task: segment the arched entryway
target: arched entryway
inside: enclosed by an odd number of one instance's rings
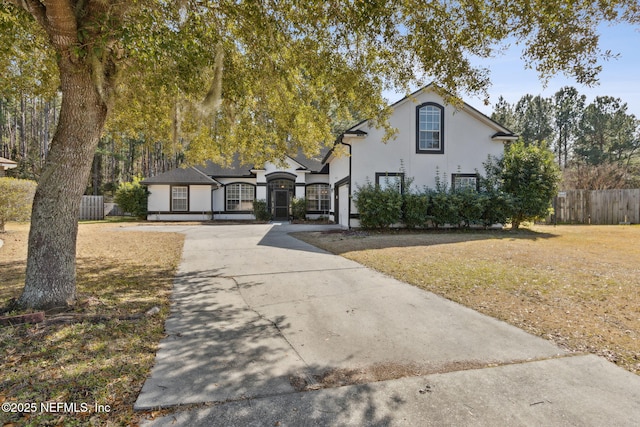
[[[274,176],[267,182],[267,202],[274,220],[289,220],[292,213],[291,208],[291,202],[295,195],[295,180],[281,176]]]

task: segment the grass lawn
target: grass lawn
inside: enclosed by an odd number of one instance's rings
[[[388,232],[298,233],[295,237],[331,252],[336,253],[399,279],[521,328],[533,334],[546,338],[571,351],[592,353],[602,356],[632,372],[640,375],[640,226],[535,226],[528,230],[512,231],[478,231]]]
[[[132,407],[153,364],[158,343],[163,336],[164,321],[169,312],[169,297],[171,286],[182,251],[183,236],[179,234],[123,231],[117,229],[131,224],[93,222],[80,224],[77,248],[77,278],[78,304],[72,312],[48,315],[44,324],[0,327],[0,402],[35,403],[55,402],[76,403],[78,413],[57,413],[15,414],[0,412],[0,425],[66,425],[136,425],[141,414],[134,413]],[[5,234],[0,235],[5,244],[0,250],[0,307],[4,307],[10,299],[18,297],[23,287],[29,225],[9,223]],[[160,307],[160,313],[145,317],[145,312],[155,306]],[[107,412],[95,412],[95,404],[102,405],[102,410]]]

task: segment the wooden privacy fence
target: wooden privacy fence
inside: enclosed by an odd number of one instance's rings
[[[80,213],[79,220],[104,220],[104,205],[103,196],[83,196],[80,207]]]
[[[555,218],[551,218],[551,222],[566,223],[599,224],[604,225],[616,225],[622,223],[640,224],[640,189],[626,189],[622,190],[573,190],[562,192],[554,199]]]

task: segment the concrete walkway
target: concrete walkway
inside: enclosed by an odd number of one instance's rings
[[[167,337],[161,342],[154,367],[134,406],[139,410],[197,404],[191,408],[143,424],[155,426],[174,425],[204,426],[345,425],[636,425],[640,417],[640,378],[594,355],[569,355],[548,341],[527,334],[521,330],[371,270],[349,260],[324,252],[291,237],[287,233],[314,228],[300,225],[253,225],[209,226],[146,226],[139,229],[185,232],[186,238],[183,257],[174,286],[172,312],[166,323]],[[395,371],[401,372],[404,378],[317,390],[321,378],[340,373],[371,378]]]

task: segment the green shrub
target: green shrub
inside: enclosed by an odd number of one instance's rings
[[[387,228],[393,224],[400,222],[402,217],[402,194],[393,187],[382,190],[379,185],[374,185],[368,182],[363,187],[358,186],[354,194],[355,204],[360,216],[360,223],[363,228]]]
[[[142,219],[146,218],[147,212],[147,206],[148,192],[147,188],[140,184],[140,178],[135,177],[132,182],[121,183],[116,191],[114,198],[115,203],[125,212]]]
[[[0,180],[0,232],[4,232],[4,225],[6,221],[26,221],[30,219],[32,204],[37,184],[35,181],[14,178],[2,177]]]
[[[295,220],[302,220],[306,219],[306,202],[305,198],[294,198],[292,201],[292,215]]]
[[[253,213],[257,221],[267,221],[271,220],[271,213],[269,212],[266,200],[262,199],[263,200],[253,200]]]
[[[560,175],[560,171],[554,160],[553,154],[544,143],[527,145],[521,140],[509,145],[501,159],[490,158],[485,164],[487,175],[494,178],[497,183],[496,187],[502,192],[508,194],[510,199],[508,216],[513,228],[517,229],[522,222],[536,219],[547,215],[551,207],[551,199],[557,192]]]
[[[360,223],[363,228],[386,228],[401,221],[406,228],[423,227],[429,225],[437,228],[446,225],[454,227],[469,227],[475,224],[481,224],[488,227],[494,224],[503,224],[510,220],[515,229],[523,219],[530,219],[546,213],[550,196],[557,187],[556,165],[549,162],[549,154],[545,147],[527,147],[520,143],[514,143],[505,156],[498,159],[490,157],[485,164],[486,177],[479,177],[480,191],[470,188],[455,190],[448,188],[446,174],[441,175],[436,169],[436,189],[417,192],[410,190],[414,179],[404,177],[394,187],[388,179],[386,189],[368,182],[354,192],[354,199],[360,218]],[[517,177],[525,177],[524,181]]]
[[[407,228],[412,228],[425,226],[429,218],[428,216],[429,196],[425,193],[406,193],[403,195],[402,216],[402,221]]]
[[[485,227],[489,227],[495,224],[505,224],[507,221],[513,208],[513,203],[511,195],[501,191],[494,190],[481,193],[483,206],[483,211],[481,216],[482,222]]]
[[[458,199],[458,215],[464,226],[464,227],[469,228],[471,224],[477,224],[482,222],[482,217],[485,206],[485,196],[474,189],[467,188],[455,192]]]
[[[450,192],[445,188],[440,188],[430,192],[429,198],[428,214],[435,228],[448,224],[455,227],[458,227],[461,221],[460,210],[460,198],[456,192]]]

